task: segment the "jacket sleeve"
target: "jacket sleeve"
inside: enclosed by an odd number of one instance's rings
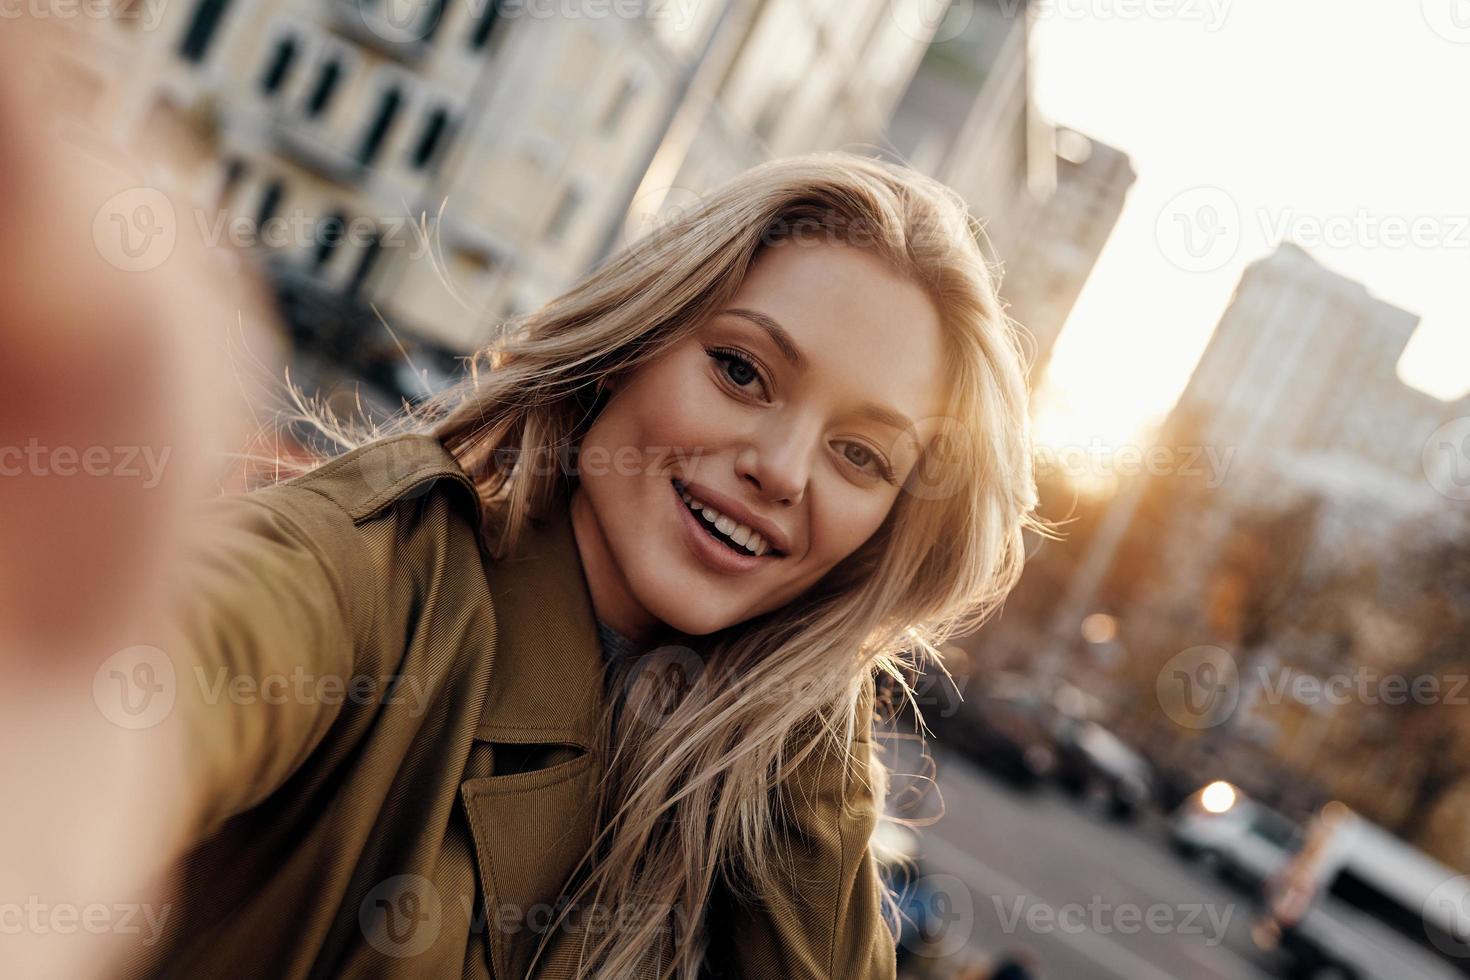
[[[868,774],[871,752],[871,684],[863,702],[851,758],[844,761],[834,752],[813,752],[789,776],[787,838],[795,876],[776,884],[753,905],[726,895],[714,908],[710,964],[713,976],[754,980],[894,980],[897,974],[895,937],[883,917],[881,897],[884,887],[869,843],[883,803],[876,798]]]
[[[145,675],[167,703],[158,727],[174,726],[163,736],[184,744],[190,799],[198,805],[191,843],[208,835],[226,819],[262,801],[297,770],[343,713],[370,702],[372,692],[351,686],[361,677],[377,677],[392,665],[369,663],[376,657],[362,641],[371,625],[373,594],[372,562],[351,517],[333,500],[300,486],[281,485],[247,494],[218,498],[192,527],[186,547],[172,565],[168,611],[153,623],[150,646],[141,647],[155,662]]]

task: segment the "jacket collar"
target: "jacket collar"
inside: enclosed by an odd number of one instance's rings
[[[603,704],[604,663],[591,595],[571,525],[570,492],[564,489],[555,495],[543,516],[530,518],[516,547],[499,560],[485,559],[497,624],[493,670],[495,674],[477,729],[477,738],[499,742],[572,744],[591,751],[595,745],[599,713]]]

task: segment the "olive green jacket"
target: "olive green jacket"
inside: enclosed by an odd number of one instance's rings
[[[160,930],[140,930],[123,976],[307,978],[521,978],[592,835],[595,785],[602,770],[594,741],[605,666],[564,496],[545,519],[534,520],[514,553],[497,562],[481,544],[476,487],[450,454],[431,436],[407,435],[372,443],[289,482],[214,502],[201,543],[180,566],[177,614],[148,641],[166,656],[153,687],[173,699],[153,731],[185,731],[204,802],[191,850],[175,865],[177,885]],[[866,715],[850,769],[817,754],[793,774],[791,841],[799,883],[747,905],[721,890],[705,910],[711,940],[708,975],[760,980],[893,978],[894,942],[880,910],[881,885],[868,843],[878,812],[864,775],[871,746]],[[575,977],[580,928],[596,928],[595,913],[558,930],[534,975],[547,980]]]

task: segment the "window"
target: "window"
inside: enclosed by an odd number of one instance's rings
[[[338,60],[334,56],[321,65],[317,82],[309,98],[306,108],[306,114],[310,117],[320,116],[327,108],[339,84],[342,69]]]
[[[259,239],[263,234],[263,229],[267,222],[273,218],[277,212],[284,194],[284,185],[282,179],[276,178],[267,185],[263,193],[257,210],[256,223],[256,234]]]
[[[414,36],[427,43],[437,31],[442,22],[446,4],[445,0],[426,0],[423,4],[423,15],[418,19],[417,29],[413,32]]]
[[[229,0],[197,0],[192,17],[180,45],[180,54],[186,60],[196,64],[203,61],[215,36]]]
[[[364,247],[358,262],[346,286],[346,293],[350,296],[358,294],[366,282],[381,253],[381,239],[379,233],[374,232]]]
[[[379,103],[378,110],[369,128],[359,151],[359,161],[365,166],[371,165],[379,150],[399,110],[402,100],[400,90],[395,86],[384,93]]]
[[[336,249],[342,244],[346,231],[346,217],[339,212],[323,218],[317,225],[316,234],[316,250],[314,258],[315,269],[322,271],[330,261]]]
[[[564,236],[582,202],[582,193],[576,186],[568,186],[564,192],[547,226],[545,237],[548,241],[560,241]]]
[[[483,9],[473,27],[469,41],[470,48],[477,51],[485,48],[495,28],[500,16],[502,0],[478,0],[483,5]]]
[[[639,86],[637,80],[633,75],[625,77],[616,95],[606,111],[600,123],[600,128],[604,134],[610,134],[616,130],[626,112],[629,105]]]
[[[227,161],[216,203],[217,207],[224,208],[246,173],[247,165],[243,160],[237,157],[232,157]]]
[[[280,89],[289,74],[297,53],[296,41],[290,37],[284,37],[277,42],[269,62],[260,82],[262,91],[266,94],[274,94]]]
[[[428,166],[434,159],[436,152],[443,143],[449,120],[448,111],[442,107],[434,110],[427,119],[412,155],[412,165],[417,169],[422,169]]]

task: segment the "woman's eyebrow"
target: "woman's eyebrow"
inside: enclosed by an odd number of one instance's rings
[[[721,310],[720,314],[740,317],[762,328],[788,361],[799,370],[805,370],[808,362],[791,336],[775,319],[759,311],[737,307]],[[908,416],[888,406],[868,400],[857,407],[856,413],[902,431],[912,430],[916,425]]]
[[[807,365],[806,359],[789,333],[775,320],[766,314],[759,311],[739,307],[720,310],[721,314],[737,316],[747,320],[763,329],[787,360],[796,368],[804,371]]]

